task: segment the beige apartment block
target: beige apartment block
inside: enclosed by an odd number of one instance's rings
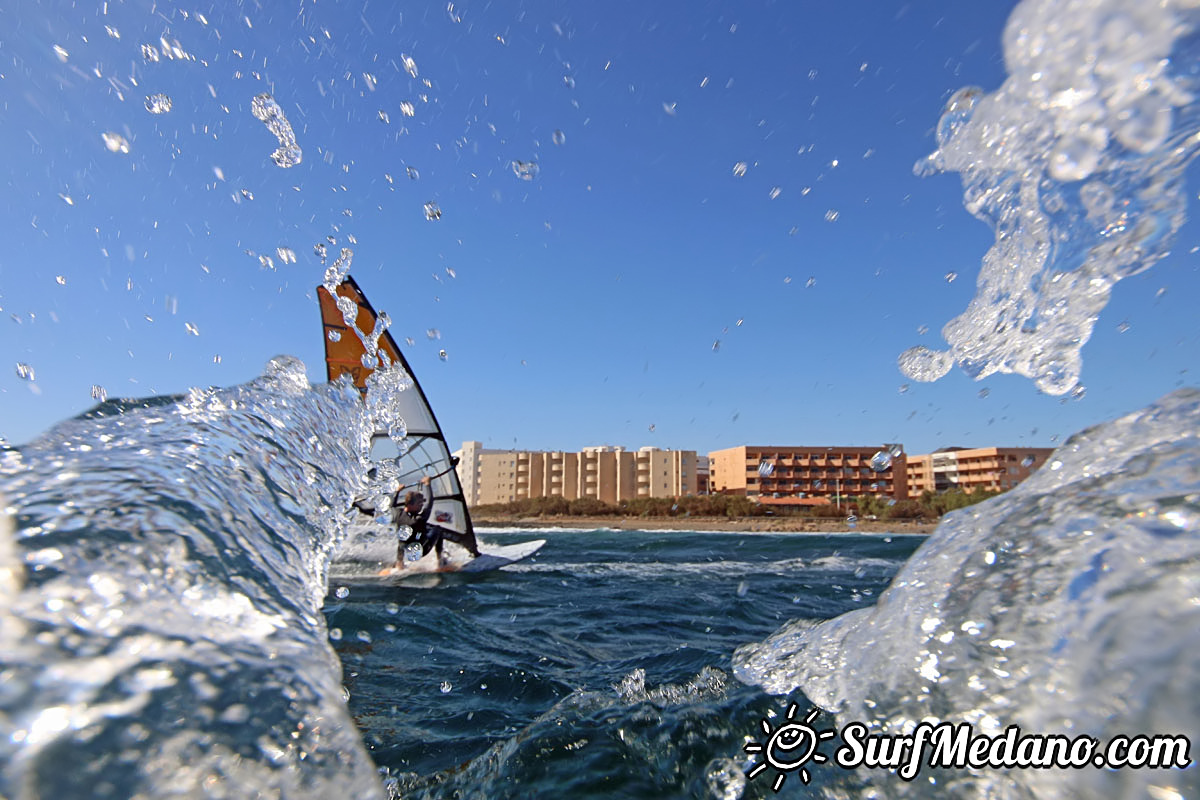
[[[1012,489],[1043,465],[1053,452],[1052,448],[990,447],[986,448],[947,448],[930,454],[908,455],[907,464],[909,489],[913,496],[919,496],[926,491],[940,492],[957,488],[968,492],[980,489],[995,491]]]
[[[862,495],[878,495],[905,500],[909,495],[905,453],[895,444],[899,452],[881,472],[872,468],[872,459],[881,451],[880,447],[781,446],[738,446],[708,453],[711,492],[747,496],[764,502],[793,500],[799,505],[828,501],[835,503]]]
[[[695,451],[677,451],[646,447],[633,451],[611,446],[588,447],[579,452],[498,450],[486,449],[478,442],[468,441],[454,454],[460,458],[458,472],[468,505],[504,503],[524,498],[559,496],[566,499],[593,498],[613,504],[638,497],[673,497],[697,494],[699,490],[698,460]]]

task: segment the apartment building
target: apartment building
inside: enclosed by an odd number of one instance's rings
[[[905,500],[909,495],[906,458],[901,445],[889,445],[885,447],[747,446],[729,448],[709,453],[711,492],[744,495],[765,502],[790,501],[797,505],[837,501],[864,495],[879,495]],[[891,458],[876,459],[880,452],[886,452]]]
[[[699,472],[696,453],[647,447],[634,451],[612,446],[589,447],[577,452],[497,450],[484,449],[480,442],[468,441],[454,454],[460,458],[458,473],[469,505],[511,502],[518,499],[561,495],[564,499],[593,498],[613,504],[637,497],[676,497],[699,493]]]
[[[978,489],[993,491],[1011,489],[1041,467],[1053,452],[1051,448],[989,447],[985,448],[947,448],[928,454],[907,456],[907,466],[909,490],[915,498],[926,491],[939,492],[957,488],[969,492]]]

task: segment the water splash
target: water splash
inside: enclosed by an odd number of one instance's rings
[[[515,160],[510,163],[515,175],[522,180],[531,181],[539,175],[540,168],[536,161],[525,161]]]
[[[113,132],[106,132],[102,134],[102,139],[106,147],[110,152],[126,154],[130,153],[130,148],[129,143],[124,136]]]
[[[163,93],[156,93],[146,97],[145,102],[145,106],[148,112],[152,114],[158,115],[170,112],[172,108],[172,102],[169,96]]]
[[[1117,0],[1026,0],[1011,14],[1003,39],[1009,79],[991,95],[972,87],[958,91],[946,105],[937,129],[938,149],[915,167],[919,175],[954,170],[962,176],[965,209],[994,228],[996,241],[983,260],[975,296],[964,313],[943,327],[949,350],[929,355],[908,351],[901,357],[900,370],[912,380],[938,380],[954,361],[976,379],[999,372],[1026,375],[1048,394],[1065,394],[1078,383],[1082,367],[1081,351],[1116,282],[1146,269],[1162,258],[1185,217],[1184,172],[1200,144],[1196,98],[1199,77],[1193,68],[1199,53],[1194,36],[1200,9],[1185,0],[1139,3]]]
[[[272,160],[282,168],[289,168],[301,164],[302,152],[296,141],[294,132],[282,109],[269,93],[262,93],[252,98],[251,111],[255,118],[266,124],[271,133],[279,140],[279,146],[271,155]]]
[[[924,719],[972,723],[979,731],[995,735],[1012,723],[1029,732],[1084,734],[1106,740],[1114,735],[1165,734],[1200,736],[1200,669],[1193,656],[1200,644],[1196,567],[1200,549],[1200,390],[1182,390],[1139,412],[1076,435],[1056,451],[1047,465],[1006,495],[947,516],[935,534],[909,559],[877,604],[822,623],[793,622],[763,642],[740,648],[734,655],[735,676],[775,694],[800,688],[811,700],[845,719],[868,721],[873,732],[904,733]],[[1196,771],[1014,770],[974,774],[969,782],[946,783],[946,797],[1145,797],[1170,782],[1187,797],[1200,790]],[[931,788],[882,777],[888,797],[930,796]]]
[[[0,450],[0,491],[15,510],[16,540],[0,518],[0,650],[3,654],[6,690],[0,693],[0,794],[9,797],[245,796],[256,793],[305,798],[335,794],[381,798],[382,790],[343,701],[340,664],[327,642],[322,609],[328,556],[338,544],[349,496],[364,472],[363,419],[357,394],[337,385],[312,388],[298,359],[274,358],[260,379],[228,390],[194,390],[185,396],[106,402],[18,450]]]

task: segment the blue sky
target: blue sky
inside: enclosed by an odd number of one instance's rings
[[[677,2],[392,4],[301,2],[150,8],[142,3],[0,9],[3,207],[0,258],[0,435],[17,444],[91,406],[93,384],[119,398],[249,381],[277,353],[299,356],[315,382],[325,378],[314,289],[324,272],[313,245],[354,250],[352,273],[378,309],[385,310],[452,443],[475,438],[489,447],[574,450],[594,443],[710,450],[742,444],[903,444],[912,453],[949,445],[1051,446],[1086,426],[1138,408],[1192,382],[1200,348],[1190,306],[1197,286],[1196,226],[1186,225],[1167,260],[1119,285],[1084,351],[1083,399],[1044,396],[1026,378],[999,375],[975,382],[956,369],[936,384],[910,382],[897,370],[896,357],[912,345],[943,347],[938,331],[966,307],[992,232],[963,210],[957,175],[913,176],[912,164],[932,151],[940,108],[953,91],[970,83],[992,90],[1004,80],[1001,38],[1008,2]],[[303,161],[285,170],[270,160],[276,139],[249,109],[260,92],[272,93],[295,130]],[[141,46],[176,42],[187,58],[146,60]],[[171,111],[152,115],[144,103],[156,92],[171,97]],[[515,175],[513,160],[538,163],[533,181]],[[104,133],[123,136],[129,152],[109,151]],[[443,211],[436,222],[424,217],[431,200]],[[279,247],[294,250],[297,263],[281,263]]]

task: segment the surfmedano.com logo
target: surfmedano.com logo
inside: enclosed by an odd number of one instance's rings
[[[932,768],[954,769],[1007,768],[1183,769],[1191,765],[1189,738],[1181,735],[1115,736],[1102,746],[1100,740],[1086,735],[1071,737],[1059,734],[1022,734],[1019,727],[1010,724],[1001,735],[976,734],[969,723],[920,723],[909,734],[869,734],[866,722],[849,722],[840,730],[841,742],[832,759],[842,769],[870,768],[891,770],[904,781],[914,781],[924,764]],[[790,773],[796,772],[805,785],[812,780],[806,765],[826,763],[829,759],[820,749],[822,743],[839,735],[836,729],[818,730],[814,725],[821,711],[813,707],[800,722],[795,721],[799,705],[792,703],[778,727],[773,727],[769,716],[759,722],[766,740],[745,745],[744,752],[764,758],[746,773],[751,780],[773,767],[776,775],[771,788],[778,793]]]

